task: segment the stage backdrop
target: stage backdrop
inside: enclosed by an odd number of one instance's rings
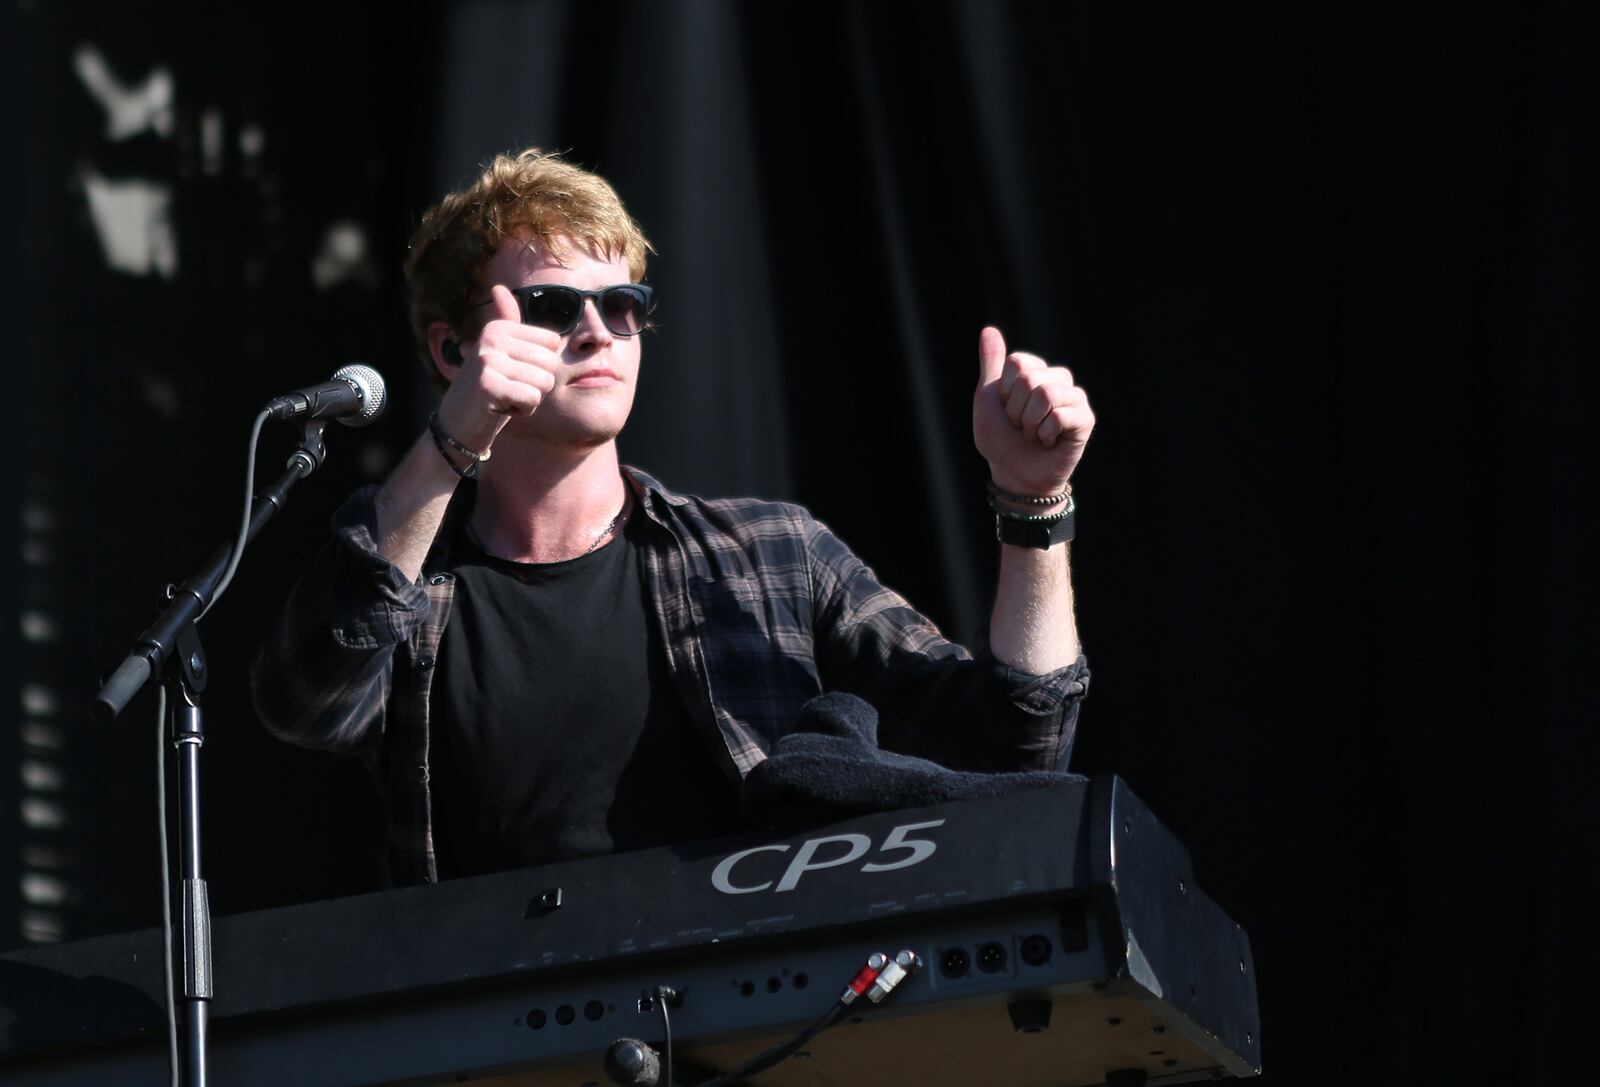
[[[1074,768],[1122,774],[1192,849],[1201,883],[1252,935],[1269,1076],[1284,1083],[1530,1082],[1575,1071],[1593,1009],[1591,919],[1594,593],[1590,421],[1594,402],[1596,19],[1577,5],[1342,7],[1310,14],[1286,5],[511,3],[196,6],[184,13],[37,1],[12,6],[6,83],[19,125],[5,182],[12,212],[8,549],[14,585],[3,670],[17,718],[0,745],[0,945],[64,939],[157,923],[153,698],[141,697],[115,726],[90,725],[87,700],[156,609],[159,587],[200,565],[237,519],[249,418],[267,398],[363,360],[388,375],[394,407],[373,429],[329,433],[329,461],[261,538],[204,630],[213,670],[205,760],[206,872],[220,913],[345,894],[375,887],[382,830],[373,789],[354,764],[277,745],[254,720],[243,675],[254,644],[348,490],[382,475],[419,432],[431,398],[407,337],[398,268],[418,213],[495,151],[541,145],[610,176],[655,243],[661,330],[651,336],[624,456],[681,489],[801,500],[955,637],[981,640],[996,553],[968,419],[980,326],[1075,370],[1101,420],[1079,474],[1078,614],[1094,673]],[[282,464],[286,434],[264,441],[263,474]]]

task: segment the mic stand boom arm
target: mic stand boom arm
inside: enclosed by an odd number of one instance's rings
[[[137,638],[132,651],[102,687],[91,706],[91,717],[105,724],[116,718],[140,689],[163,668],[184,631],[190,629],[205,610],[228,565],[234,546],[224,543],[199,572],[165,594],[169,603],[159,618]],[[290,457],[284,475],[270,488],[255,499],[245,541],[247,545],[281,507],[291,486],[317,469],[326,457],[321,435],[327,422],[319,420],[304,425],[302,444]]]
[[[130,654],[97,695],[90,714],[105,723],[117,717],[136,693],[159,671],[165,674],[173,741],[178,749],[180,793],[181,889],[181,996],[185,1041],[183,1083],[190,1087],[206,1087],[208,1001],[213,995],[207,886],[202,878],[199,789],[199,753],[205,739],[199,696],[206,684],[208,669],[196,626],[227,570],[235,545],[224,544],[204,568],[180,585],[166,587],[167,606],[158,620],[140,636]],[[315,420],[304,425],[301,446],[290,456],[285,472],[273,486],[254,500],[242,550],[280,508],[292,486],[321,466],[326,453],[321,439],[327,421]]]

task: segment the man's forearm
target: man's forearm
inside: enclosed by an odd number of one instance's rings
[[[1047,550],[1002,544],[999,575],[990,629],[990,649],[1000,662],[1040,676],[1076,662],[1080,650],[1074,615],[1070,568],[1070,543],[1061,543]]]
[[[411,582],[416,580],[441,525],[459,479],[435,448],[431,435],[425,433],[413,446],[376,494],[376,543],[379,554],[399,568]]]
[[[979,382],[973,398],[973,431],[976,447],[988,463],[997,513],[1030,521],[1055,520],[1071,511],[1069,483],[1096,421],[1085,394],[1075,383],[1070,371],[1026,352],[1007,352],[1004,338],[997,328],[985,327],[979,337]],[[1079,656],[1069,565],[1069,542],[1063,542],[1044,550],[1002,543],[999,579],[990,630],[990,649],[999,661],[1038,676],[1072,665]]]

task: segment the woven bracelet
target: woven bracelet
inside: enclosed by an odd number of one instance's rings
[[[490,452],[480,453],[463,444],[445,432],[438,424],[437,411],[428,417],[428,425],[435,444],[444,460],[461,479],[476,479],[484,463],[488,462],[491,456]],[[472,463],[464,468],[458,465],[450,453],[451,448],[470,459]]]

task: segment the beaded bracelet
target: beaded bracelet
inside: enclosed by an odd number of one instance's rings
[[[1014,504],[1022,505],[1043,506],[1054,505],[1071,497],[1071,489],[1070,484],[1061,492],[1050,495],[1041,496],[1017,494],[1000,488],[997,484],[990,480],[987,485],[988,492],[992,497],[1001,498]]]
[[[435,444],[444,460],[461,479],[477,479],[482,465],[490,460],[491,453],[475,451],[443,431],[438,422],[437,411],[428,416],[428,425]],[[459,466],[449,452],[448,447],[469,458],[473,462],[464,468]]]
[[[999,517],[1009,520],[1028,523],[1048,524],[1059,521],[1073,514],[1076,508],[1073,496],[1069,493],[1064,495],[1067,502],[1066,507],[1060,511],[1038,514],[1026,514],[1013,511],[1001,506],[997,497],[991,496],[989,500],[990,507]]]

